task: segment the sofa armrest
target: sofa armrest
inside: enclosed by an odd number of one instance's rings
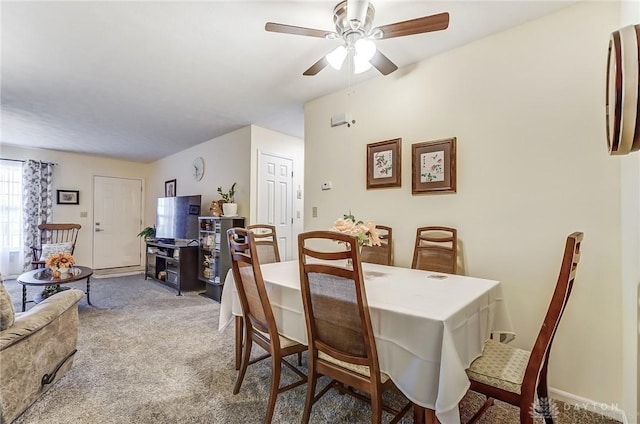
[[[46,299],[32,308],[27,312],[16,314],[14,325],[5,330],[0,331],[0,352],[19,341],[25,338],[44,327],[62,314],[70,308],[75,306],[84,295],[84,292],[78,289],[69,289],[56,294]]]

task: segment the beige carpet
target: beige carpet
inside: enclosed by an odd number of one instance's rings
[[[140,276],[93,279],[91,287],[92,308],[84,298],[80,303],[80,330],[78,351],[73,368],[18,419],[16,424],[137,423],[261,423],[264,417],[271,373],[268,361],[250,366],[240,393],[234,397],[231,392],[236,375],[233,358],[233,327],[222,333],[217,332],[219,304],[193,292],[177,297],[175,291],[151,280],[146,281]],[[370,423],[369,406],[351,397],[331,392],[313,407],[311,423]],[[306,389],[304,385],[278,396],[273,423],[300,423]],[[556,422],[562,424],[617,423],[602,416],[558,405],[559,416]],[[481,423],[519,423],[517,409],[499,402],[482,418]],[[483,400],[470,392],[460,404],[464,423]],[[21,288],[15,281],[9,280],[4,283],[15,301],[16,310],[20,310]],[[389,402],[399,404],[404,398],[397,392],[386,397]],[[294,376],[285,369],[283,381],[292,381]],[[31,298],[38,290],[30,286],[27,297]],[[411,423],[413,418],[409,414],[400,422]],[[72,285],[84,289],[83,282]],[[255,347],[253,352],[259,355],[260,349]]]

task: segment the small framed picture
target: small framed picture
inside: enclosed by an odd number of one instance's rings
[[[79,205],[79,191],[75,190],[57,190],[57,204],[62,204]]]
[[[165,197],[175,197],[176,195],[176,179],[171,180],[165,181]]]
[[[456,137],[429,142],[419,143],[412,145],[412,194],[449,193],[456,193]]]
[[[367,144],[367,189],[395,187],[401,187],[401,138]]]

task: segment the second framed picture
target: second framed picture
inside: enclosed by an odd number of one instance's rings
[[[395,187],[401,187],[401,138],[397,138],[380,142],[367,144],[367,189]]]
[[[444,139],[430,142],[418,143],[412,145],[412,194],[447,193],[456,193],[456,137]]]

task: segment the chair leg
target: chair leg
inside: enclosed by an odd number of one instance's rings
[[[531,413],[531,411],[529,407],[523,407],[523,405],[521,405],[520,410],[520,423],[523,424],[533,424],[534,422],[533,417]]]
[[[268,405],[265,420],[265,424],[269,424],[271,423],[277,397],[279,388],[281,371],[281,364],[282,358],[278,355],[272,355],[272,372],[270,394],[269,393]]]
[[[308,375],[307,392],[304,410],[302,420],[302,424],[308,424],[310,417],[311,409],[314,402],[315,391],[317,380],[317,376],[313,364],[313,362],[310,358],[310,366],[308,371]]]
[[[244,353],[242,358],[242,362],[239,373],[237,377],[233,392],[234,395],[238,393],[242,384],[243,379],[245,375],[250,359],[253,341],[248,331],[247,332],[246,338],[244,342]]]
[[[488,409],[489,408],[494,405],[494,399],[488,396],[487,397],[487,398],[483,404],[475,414],[471,417],[467,423],[468,424],[473,424],[481,418]]]
[[[235,366],[236,370],[240,369],[242,357],[243,332],[244,331],[243,318],[240,316],[236,316],[234,324],[235,328]]]
[[[380,391],[379,390],[376,396],[372,394],[371,398],[372,418],[372,424],[382,424],[382,400]]]
[[[553,419],[551,415],[551,409],[552,405],[551,400],[548,396],[547,371],[548,363],[548,355],[545,360],[539,376],[538,384],[536,390],[540,406],[544,404],[546,414],[545,415],[544,420],[546,424],[553,424]]]

